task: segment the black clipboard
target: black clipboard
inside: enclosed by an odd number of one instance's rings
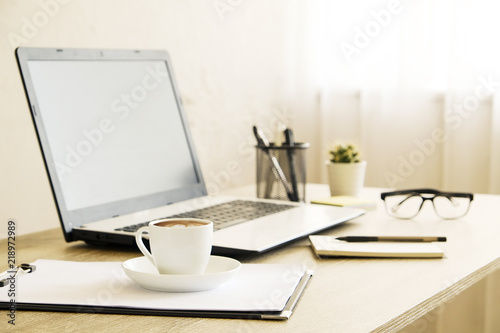
[[[187,317],[221,318],[240,319],[275,320],[286,320],[290,318],[298,304],[313,275],[312,271],[304,270],[296,285],[287,299],[284,307],[280,310],[275,310],[269,311],[265,309],[253,310],[215,310],[211,309],[201,310],[192,310],[169,308],[154,308],[137,306],[92,305],[83,304],[79,302],[52,303],[15,301],[15,310],[81,313],[119,314],[130,315],[164,316]],[[0,288],[0,309],[5,310],[9,310],[13,305],[7,294],[8,288]],[[23,283],[17,284],[18,292],[22,293]],[[30,275],[36,276],[36,272]],[[26,277],[20,276],[21,280]]]

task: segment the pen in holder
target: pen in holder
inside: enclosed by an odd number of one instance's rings
[[[296,143],[289,145],[276,146],[272,143],[267,146],[260,144],[256,146],[257,152],[256,164],[257,174],[257,197],[260,198],[296,201],[305,201],[306,167],[306,153],[309,143]]]

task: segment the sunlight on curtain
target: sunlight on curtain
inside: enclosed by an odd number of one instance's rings
[[[361,146],[363,157],[368,163],[366,186],[405,188],[414,187],[433,187],[449,190],[500,193],[500,43],[495,33],[500,30],[499,6],[490,1],[376,1],[372,0],[348,2],[317,0],[301,2],[303,28],[307,35],[306,68],[304,77],[319,94],[318,107],[322,153],[326,156],[327,149],[336,141],[355,141]]]

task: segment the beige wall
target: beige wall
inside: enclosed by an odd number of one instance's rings
[[[294,30],[294,12],[289,12],[289,2],[282,0],[276,1],[150,0],[0,0],[0,100],[2,104],[0,111],[0,226],[0,238],[5,237],[7,220],[13,218],[18,221],[18,235],[59,226],[57,216],[14,56],[14,49],[19,46],[56,47],[166,49],[170,54],[209,190],[213,193],[225,188],[253,182],[255,178],[252,125],[256,124],[270,130],[279,118],[296,129],[296,137],[305,141],[314,141],[314,131],[305,130],[312,122],[308,110],[300,116],[296,115],[287,81],[298,55],[292,52],[297,34]],[[311,170],[310,180],[314,180],[316,172]],[[227,171],[228,166],[232,172],[231,176]]]

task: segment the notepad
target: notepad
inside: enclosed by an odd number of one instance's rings
[[[395,258],[442,258],[444,254],[443,250],[435,243],[418,243],[386,242],[353,242],[339,241],[333,236],[310,235],[309,238],[311,242],[312,248],[318,256],[354,257]]]
[[[136,284],[125,275],[120,262],[82,262],[47,260],[40,259],[32,263],[37,267],[33,273],[20,275],[17,282],[16,309],[21,310],[30,310],[130,314],[174,316],[215,317],[257,319],[271,319],[284,320],[290,317],[312,273],[300,265],[266,264],[243,264],[235,277],[216,289],[198,292],[178,293],[159,292],[145,289]],[[6,288],[0,288],[0,309],[8,309],[9,301]]]
[[[377,205],[375,201],[367,199],[359,198],[351,196],[347,196],[334,196],[322,199],[311,200],[311,203],[316,204],[330,205],[344,207],[360,208],[367,209],[375,209]]]

